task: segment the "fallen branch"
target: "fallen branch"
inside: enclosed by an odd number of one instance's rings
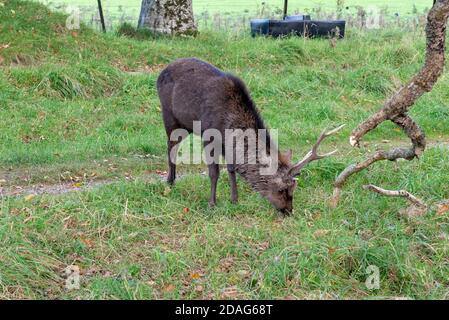
[[[383,189],[374,185],[364,185],[363,188],[370,191],[386,196],[393,197],[403,197],[410,201],[414,206],[424,209],[428,208],[427,204],[407,191],[405,190],[389,190]]]
[[[438,0],[429,12],[427,20],[426,31],[427,44],[425,64],[419,73],[413,77],[409,83],[404,86],[389,99],[385,103],[383,108],[359,125],[353,132],[350,138],[350,142],[352,146],[356,146],[364,135],[368,132],[374,129],[381,123],[387,120],[392,120],[398,116],[406,113],[410,107],[414,105],[415,101],[425,93],[431,91],[434,85],[443,72],[445,58],[444,54],[445,50],[446,30],[446,26],[449,14],[449,0]]]
[[[387,160],[394,161],[401,158],[411,161],[415,158],[419,158],[424,151],[426,146],[425,136],[422,130],[407,113],[417,100],[426,92],[430,92],[444,70],[445,54],[446,26],[449,15],[449,0],[436,0],[428,15],[426,30],[427,46],[425,63],[420,72],[416,75],[404,86],[386,101],[382,109],[370,117],[358,126],[352,133],[350,137],[350,144],[353,146],[359,146],[361,138],[370,131],[374,129],[381,123],[387,120],[394,122],[397,125],[405,132],[412,142],[412,146],[408,148],[397,148],[387,151],[379,151],[362,162],[348,166],[337,178],[334,184],[334,193],[331,202],[332,207],[337,206],[342,188],[350,176],[365,169],[374,163],[381,160]]]

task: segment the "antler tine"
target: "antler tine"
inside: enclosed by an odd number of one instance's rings
[[[320,159],[328,157],[333,155],[338,152],[338,149],[336,149],[332,151],[324,154],[323,155],[319,155]]]
[[[314,146],[314,150],[316,151],[318,147],[323,140],[328,137],[336,134],[337,133],[347,125],[345,124],[342,125],[329,131],[325,130],[324,130],[320,136],[319,140],[317,142]],[[320,159],[331,156],[337,152],[338,152],[338,149],[335,150],[331,152],[316,156]]]
[[[329,136],[333,135],[337,133],[347,125],[345,124],[342,125],[336,128],[325,133],[326,137]]]
[[[322,159],[331,156],[336,153],[338,149],[331,152],[319,155],[317,151],[322,141],[326,138],[335,134],[341,130],[346,125],[342,125],[338,127],[329,131],[323,130],[316,142],[311,149],[304,158],[295,165],[294,165],[290,171],[290,175],[295,176],[299,174],[302,168],[306,166],[309,163],[313,161]]]

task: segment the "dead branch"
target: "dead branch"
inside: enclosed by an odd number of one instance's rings
[[[302,169],[308,164],[313,161],[322,159],[330,156],[336,153],[338,150],[333,151],[322,155],[318,154],[318,148],[323,140],[330,136],[334,135],[340,131],[346,125],[342,125],[330,131],[325,130],[321,133],[317,141],[303,159],[293,166],[290,170],[290,175],[294,177],[298,175]]]
[[[449,0],[437,0],[428,15],[426,30],[427,46],[425,63],[420,72],[416,75],[404,86],[386,101],[382,109],[360,124],[352,133],[350,137],[350,145],[359,147],[360,141],[365,134],[374,129],[381,123],[387,120],[392,121],[402,129],[410,139],[412,143],[411,148],[396,148],[389,151],[379,151],[362,162],[348,166],[337,178],[334,184],[335,188],[331,204],[334,208],[338,203],[342,187],[350,176],[361,171],[376,162],[382,160],[387,160],[394,161],[401,158],[408,160],[412,160],[419,157],[424,152],[426,145],[425,136],[422,130],[407,113],[417,100],[425,93],[431,91],[444,69],[445,55],[446,26],[449,15]]]
[[[428,208],[427,204],[409,192],[405,190],[389,190],[383,189],[374,185],[364,185],[363,188],[370,191],[375,192],[382,195],[392,197],[403,197],[410,201],[414,206],[424,209]]]
[[[374,129],[381,123],[387,120],[392,120],[398,116],[406,113],[410,107],[414,105],[415,101],[425,93],[431,91],[434,85],[443,72],[445,56],[444,57],[446,34],[446,26],[449,14],[449,0],[438,0],[429,12],[427,20],[426,31],[427,45],[426,58],[424,66],[418,74],[413,77],[411,81],[404,86],[389,99],[385,103],[383,108],[359,125],[353,132],[350,138],[350,142],[352,146],[358,145],[361,138],[368,132]]]

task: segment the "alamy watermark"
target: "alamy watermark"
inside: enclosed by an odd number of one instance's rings
[[[71,265],[71,266],[66,267],[64,271],[66,278],[65,282],[65,286],[67,290],[79,290],[80,288],[80,271],[79,267],[75,265]]]
[[[69,30],[79,30],[80,28],[80,11],[79,7],[70,5],[66,8],[65,12],[69,15],[68,16],[66,20],[66,28]]]
[[[380,29],[381,27],[382,17],[381,10],[376,6],[368,6],[366,12],[367,10],[368,17],[366,21],[366,28],[371,29]]]
[[[366,269],[366,273],[368,276],[365,282],[367,289],[372,290],[376,290],[380,289],[380,272],[378,267],[374,265],[369,265]]]
[[[208,165],[220,163],[220,157],[223,156],[227,164],[241,165],[241,164],[260,165],[260,175],[272,175],[277,171],[278,165],[278,152],[277,148],[278,132],[276,129],[271,129],[269,135],[267,129],[225,129],[224,134],[220,131],[216,129],[210,129],[202,130],[201,121],[193,121],[193,134],[201,136],[202,142],[194,139],[191,146],[182,150],[182,154],[178,155],[179,148],[181,141],[189,135],[189,131],[185,129],[176,129],[172,131],[169,138],[173,145],[170,151],[169,157],[171,162],[177,164],[199,164],[204,163]]]

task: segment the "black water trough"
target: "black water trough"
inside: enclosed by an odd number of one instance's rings
[[[255,19],[251,20],[251,33],[253,36],[260,35],[267,35],[275,37],[290,35],[296,35],[308,37],[334,37],[343,38],[345,33],[345,28],[346,22],[343,20],[328,21],[316,20],[311,20],[309,15],[300,15],[298,16],[286,16],[283,20]]]

